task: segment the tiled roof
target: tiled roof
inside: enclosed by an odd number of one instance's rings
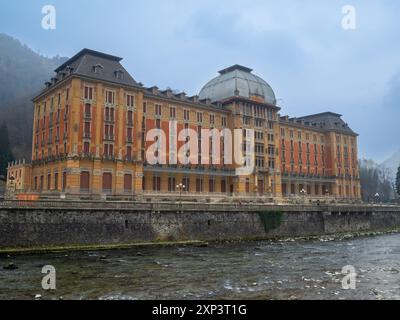
[[[321,113],[300,117],[294,118],[282,117],[281,120],[284,121],[288,121],[297,124],[308,126],[322,130],[327,131],[333,131],[351,135],[357,135],[348,125],[347,123],[342,120],[342,115],[336,113],[330,112]]]

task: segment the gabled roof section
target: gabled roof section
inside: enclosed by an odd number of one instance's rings
[[[310,124],[315,125],[320,128],[327,131],[333,131],[351,135],[357,135],[348,125],[347,123],[342,120],[342,115],[336,113],[330,112],[321,113],[300,117],[295,119],[295,120]]]
[[[56,74],[51,80],[45,83],[46,87],[40,94],[39,96],[66,78],[72,75],[75,75],[93,79],[117,84],[127,86],[133,86],[138,87],[140,86],[120,63],[123,58],[88,49],[84,49],[68,60],[55,70]]]

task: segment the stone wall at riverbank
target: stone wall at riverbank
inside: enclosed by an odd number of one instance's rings
[[[370,231],[383,231],[400,227],[400,207],[354,206],[328,207],[306,206],[269,206],[257,208],[225,208],[221,206],[206,206],[198,205],[198,210],[177,209],[173,207],[160,210],[142,208],[120,209],[34,208],[0,207],[0,249],[13,248],[32,248],[60,246],[111,245],[155,242],[233,240],[266,239],[280,237],[297,237]]]

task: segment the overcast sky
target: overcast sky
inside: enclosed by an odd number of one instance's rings
[[[61,1],[51,0],[0,0],[0,31],[11,35],[41,54],[48,56],[56,55],[71,56],[85,47],[124,57],[122,63],[135,79],[148,86],[155,85],[184,91],[189,95],[197,94],[205,83],[217,75],[218,70],[236,63],[250,67],[271,85],[279,100],[282,115],[299,116],[326,111],[332,111],[343,114],[343,118],[360,136],[360,156],[382,161],[400,148],[400,0],[367,1],[303,0],[284,1],[248,0],[240,1],[224,0],[148,0],[144,1],[120,0],[65,0]],[[44,30],[41,25],[43,6],[49,4],[56,8],[56,30]],[[355,6],[357,17],[355,30],[344,30],[341,23],[343,17],[342,8],[345,4]]]

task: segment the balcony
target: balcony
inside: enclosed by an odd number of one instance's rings
[[[91,120],[92,118],[92,116],[90,112],[85,112],[84,115],[84,119],[87,120]]]
[[[133,127],[133,121],[127,121],[126,124],[127,127]]]
[[[133,138],[131,137],[127,137],[126,139],[126,143],[132,143],[133,142]]]
[[[87,139],[91,139],[91,133],[89,132],[84,132],[83,134],[83,138]]]

